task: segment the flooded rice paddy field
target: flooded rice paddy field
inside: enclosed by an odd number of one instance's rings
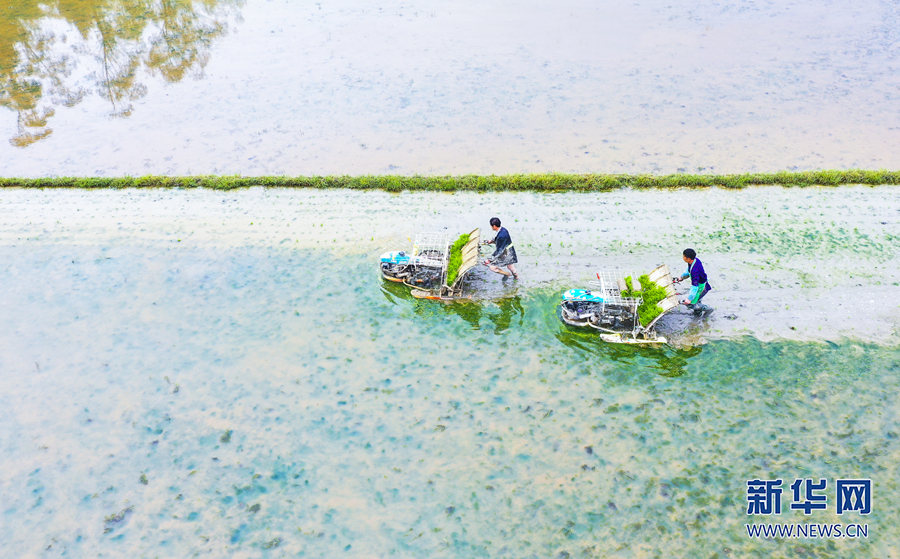
[[[898,6],[890,0],[842,0],[820,3],[768,0],[597,2],[430,2],[350,0],[299,4],[285,0],[168,0],[161,2],[94,0],[23,0],[0,9],[0,136],[0,176],[192,174],[436,174],[545,172],[734,172],[847,168],[897,168],[900,164],[900,117],[897,112]]]
[[[252,189],[245,191],[3,191],[0,195],[0,425],[0,539],[10,556],[462,557],[900,557],[897,398],[900,387],[898,265],[900,205],[894,188],[837,189],[766,189],[584,194],[444,194]],[[717,311],[705,322],[675,314],[662,325],[675,343],[659,348],[614,347],[561,325],[554,310],[563,289],[585,284],[594,269],[615,264],[638,271],[666,262],[674,268],[685,245],[697,247],[716,289],[707,298]],[[379,280],[376,256],[422,230],[469,231],[497,214],[504,220],[519,251],[522,282],[508,286],[479,269],[472,278],[473,302],[449,305],[410,299],[405,289]],[[787,509],[775,522],[868,523],[868,539],[753,540],[746,537],[746,480],[773,478],[872,478],[873,514],[836,516],[832,491],[828,510],[805,515]]]

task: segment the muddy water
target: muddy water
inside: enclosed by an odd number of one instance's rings
[[[0,14],[0,136],[0,174],[7,176],[229,173],[233,174],[603,172],[735,172],[825,168],[897,168],[900,163],[900,123],[896,107],[898,6],[888,0],[840,1],[826,3],[745,1],[706,3],[653,0],[634,3],[554,2],[447,2],[427,3],[351,1],[301,4],[280,0],[56,1],[7,2]]]
[[[471,290],[476,297],[540,288],[559,289],[585,285],[599,268],[619,268],[640,274],[664,263],[681,272],[681,250],[694,246],[712,275],[718,316],[701,328],[705,339],[746,334],[762,339],[837,340],[848,337],[883,343],[895,341],[900,310],[896,287],[900,280],[900,202],[895,188],[783,189],[775,187],[743,190],[624,191],[595,194],[451,194],[255,189],[227,193],[207,191],[42,191],[4,190],[0,199],[3,228],[0,238],[6,244],[29,242],[93,246],[112,241],[129,244],[168,243],[175,249],[191,242],[210,249],[259,246],[322,250],[339,255],[366,255],[372,259],[383,251],[409,249],[416,232],[447,231],[454,234],[480,227],[487,236],[489,217],[500,215],[523,257],[520,287],[499,285],[483,274],[474,274]],[[694,324],[681,324],[677,316],[662,326],[675,332],[694,331]]]
[[[0,372],[0,539],[11,556],[184,556],[437,557],[892,557],[900,553],[898,409],[898,204],[894,189],[837,189],[647,192],[576,195],[383,194],[334,191],[2,191],[0,211]],[[613,262],[639,271],[663,261],[674,267],[686,242],[698,248],[716,288],[709,298],[717,313],[699,323],[678,314],[664,324],[678,344],[641,350],[608,345],[561,325],[554,311],[560,291],[588,280],[594,268]],[[380,250],[403,246],[416,230],[478,227],[496,212],[505,220],[520,252],[522,282],[509,286],[479,270],[472,279],[475,301],[449,306],[410,299],[405,289],[380,282],[375,263]],[[787,509],[775,522],[867,523],[868,539],[754,540],[746,536],[746,480],[757,478],[873,478],[875,485],[872,515],[835,515],[835,493],[827,491],[829,508],[807,516]]]

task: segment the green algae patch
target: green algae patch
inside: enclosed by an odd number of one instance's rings
[[[447,285],[452,286],[458,274],[459,269],[462,264],[462,250],[470,238],[470,234],[463,234],[455,241],[451,248],[448,265],[447,280]]]
[[[873,186],[886,185],[900,185],[900,171],[855,169],[851,170],[830,170],[720,175],[680,174],[659,175],[639,174],[572,174],[556,173],[534,174],[437,176],[364,175],[358,176],[341,175],[319,176],[260,176],[256,177],[204,175],[198,176],[88,177],[0,178],[0,187],[111,189],[134,188],[206,188],[220,190],[255,187],[282,188],[341,188],[363,190],[382,190],[390,192],[413,191],[482,191],[486,192],[507,191],[543,191],[550,192],[573,191],[606,191],[627,188],[641,189],[664,188],[740,188],[769,185],[786,186],[833,186],[857,184]]]
[[[104,522],[107,524],[114,524],[122,522],[128,514],[133,511],[134,507],[132,506],[122,510],[118,513],[110,515],[105,517]]]
[[[131,506],[126,508],[115,514],[109,515],[104,518],[104,534],[108,533],[113,531],[117,525],[123,522],[129,514],[133,512],[135,506]]]
[[[646,326],[659,316],[663,311],[657,304],[667,297],[666,289],[651,281],[648,275],[644,274],[638,278],[641,285],[641,292],[636,292],[632,290],[627,290],[622,292],[622,297],[640,297],[643,299],[641,304],[638,308],[638,313],[641,325]],[[625,278],[627,285],[632,286],[632,278],[629,276]]]

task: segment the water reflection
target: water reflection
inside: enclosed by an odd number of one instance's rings
[[[466,300],[444,303],[428,300],[420,300],[411,296],[409,288],[400,283],[383,282],[382,293],[389,302],[396,304],[400,301],[410,301],[413,312],[420,317],[437,317],[444,318],[450,314],[458,316],[474,329],[482,329],[482,319],[486,319],[493,324],[493,330],[494,334],[500,334],[514,326],[523,326],[524,322],[525,312],[520,295],[514,295],[493,299],[489,302],[485,301],[472,301]],[[491,307],[496,304],[496,310]]]
[[[660,376],[674,378],[686,375],[690,362],[704,351],[702,346],[677,348],[664,344],[657,346],[607,343],[600,340],[598,332],[570,327],[560,320],[558,307],[553,311],[557,297],[532,293],[530,306],[542,310],[537,326],[556,332],[555,336],[562,344],[583,354],[588,361],[611,362],[623,365],[614,370],[621,371],[632,371],[636,366],[653,370]],[[403,301],[419,318],[444,320],[449,315],[456,315],[476,330],[485,329],[499,335],[513,327],[528,329],[537,325],[525,322],[526,311],[521,296],[512,294],[487,300],[463,301],[448,303],[417,299],[411,296],[409,287],[396,283],[382,282],[381,292],[390,303],[396,305]],[[484,324],[485,318],[490,324]]]
[[[702,346],[683,348],[676,348],[664,344],[651,346],[608,343],[601,341],[596,332],[570,327],[559,320],[556,338],[566,346],[584,353],[592,360],[600,356],[604,360],[627,365],[630,371],[632,365],[639,363],[641,360],[648,361],[649,368],[655,370],[659,376],[673,378],[685,376],[690,361],[701,354],[703,350]]]
[[[513,296],[495,301],[499,308],[499,312],[487,314],[488,318],[495,324],[495,328],[494,332],[498,334],[506,330],[512,325],[514,320],[517,326],[522,326],[524,319],[525,311],[521,303],[521,298],[518,296]]]
[[[381,291],[385,298],[392,304],[397,304],[401,301],[415,301],[415,299],[410,293],[410,289],[403,284],[385,281],[382,280]]]
[[[139,81],[144,72],[155,75],[172,84],[190,75],[200,77],[207,62],[212,41],[227,32],[227,19],[244,0],[20,0],[0,11],[0,104],[18,113],[18,133],[9,140],[13,146],[25,147],[50,135],[49,119],[55,114],[55,105],[74,106],[93,92],[110,102],[110,116],[128,117],[133,109],[133,102],[147,94],[147,87]]]

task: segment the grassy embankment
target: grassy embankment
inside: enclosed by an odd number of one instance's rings
[[[767,185],[796,186],[834,186],[852,184],[873,185],[900,185],[900,171],[876,170],[826,170],[820,171],[757,173],[730,175],[702,175],[680,174],[663,175],[571,174],[469,175],[455,176],[408,176],[386,175],[290,177],[284,176],[250,177],[236,176],[172,176],[114,177],[69,177],[26,179],[22,178],[0,178],[0,187],[112,189],[131,188],[205,188],[221,190],[250,187],[379,189],[392,192],[421,190],[428,191],[601,191],[625,188],[660,188],[705,187],[739,188]]]

